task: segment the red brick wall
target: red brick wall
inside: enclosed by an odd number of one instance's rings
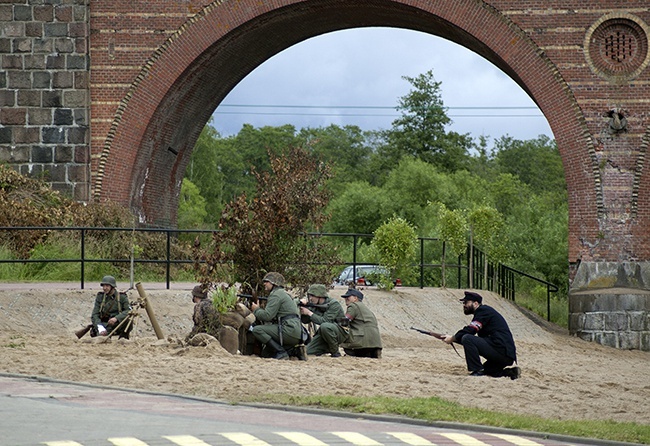
[[[95,199],[113,199],[128,203],[150,224],[168,224],[174,220],[180,182],[195,139],[216,106],[236,83],[269,57],[301,40],[333,30],[361,26],[394,26],[429,32],[462,44],[496,64],[530,93],[548,119],[561,152],[568,184],[570,216],[569,262],[650,260],[650,245],[647,239],[650,180],[645,167],[650,79],[640,54],[647,50],[645,22],[650,22],[647,1],[536,1],[492,0],[489,6],[475,0],[411,1],[340,1],[243,0],[237,1],[159,0],[111,1],[91,0],[90,16],[92,193]],[[617,32],[618,21],[624,34],[636,32],[631,49],[610,48],[603,43]],[[609,118],[604,116],[611,109],[621,110],[627,122],[627,130],[617,133],[610,131]],[[607,58],[629,56],[625,61],[610,64]]]

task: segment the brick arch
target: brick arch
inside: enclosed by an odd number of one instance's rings
[[[175,218],[180,181],[196,138],[214,110],[231,89],[250,72],[273,55],[305,39],[340,29],[369,26],[397,27],[430,33],[459,43],[489,60],[510,76],[536,101],[552,128],[561,153],[567,177],[570,217],[570,258],[577,258],[579,241],[582,237],[593,239],[598,230],[598,217],[602,207],[598,165],[589,132],[571,91],[554,65],[524,32],[504,15],[486,4],[472,0],[432,2],[373,0],[355,3],[339,0],[315,2],[242,0],[235,3],[216,1],[207,6],[170,37],[148,61],[120,104],[104,146],[93,188],[95,199],[107,198],[129,202],[132,209],[141,215],[141,221],[153,224],[170,224]],[[111,181],[118,176],[122,181]]]

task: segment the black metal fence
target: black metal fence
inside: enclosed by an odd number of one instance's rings
[[[91,263],[105,263],[158,264],[164,266],[166,288],[170,289],[171,277],[171,269],[173,265],[191,264],[196,261],[191,258],[174,258],[171,245],[183,235],[212,234],[214,230],[188,230],[157,228],[38,227],[0,227],[0,232],[38,231],[71,233],[70,238],[79,241],[79,256],[72,258],[46,258],[0,259],[0,263],[79,263],[80,288],[84,289],[86,266]],[[502,264],[489,262],[485,254],[475,247],[468,249],[465,254],[452,259],[447,253],[445,241],[435,238],[420,237],[419,242],[418,264],[414,265],[418,272],[417,287],[446,287],[484,289],[494,292],[510,300],[515,301],[517,284],[524,280],[529,280],[546,287],[547,295],[547,319],[550,319],[550,310],[551,294],[558,291],[558,286]],[[165,241],[164,254],[158,258],[138,258],[133,255],[127,258],[96,258],[88,257],[86,239],[89,233],[100,232],[122,232],[127,233],[150,232],[163,234]],[[309,236],[334,238],[340,244],[343,238],[352,238],[352,258],[341,266],[355,266],[368,263],[361,259],[359,253],[360,243],[369,243],[373,234],[343,233],[310,233]]]

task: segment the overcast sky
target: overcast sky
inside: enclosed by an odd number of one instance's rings
[[[391,28],[367,28],[340,31],[312,38],[287,49],[266,61],[238,84],[215,111],[213,125],[223,136],[236,134],[246,122],[256,127],[292,124],[297,128],[326,126],[330,124],[359,126],[365,130],[388,129],[398,115],[395,109],[399,97],[406,95],[412,87],[402,76],[415,77],[430,70],[441,84],[442,97],[453,124],[447,129],[477,137],[481,135],[497,138],[506,134],[518,139],[531,139],[543,134],[553,137],[548,123],[534,103],[518,85],[497,68],[480,56],[454,43],[425,33]],[[485,107],[489,109],[471,109],[466,107]],[[507,107],[527,107],[523,109],[511,109]]]

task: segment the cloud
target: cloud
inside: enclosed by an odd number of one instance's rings
[[[511,79],[485,59],[461,46],[441,38],[420,32],[391,28],[358,28],[330,33],[309,39],[279,53],[262,64],[239,83],[215,111],[213,124],[222,135],[236,134],[245,122],[256,126],[293,124],[296,128],[325,126],[330,124],[357,125],[366,130],[387,129],[398,115],[394,109],[399,98],[409,92],[411,86],[402,76],[414,77],[432,69],[436,80],[441,82],[442,99],[454,124],[448,129],[474,136],[485,135],[496,138],[507,134],[518,139],[531,139],[543,134],[553,137],[546,120],[526,93]],[[235,107],[231,105],[255,105],[251,108]],[[503,107],[532,107],[517,110]],[[490,109],[473,109],[469,107],[490,107]],[[305,108],[291,108],[282,106],[301,106]]]

